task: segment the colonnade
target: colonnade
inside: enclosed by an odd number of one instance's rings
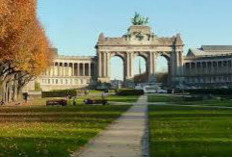
[[[88,62],[78,63],[74,63],[58,62],[54,62],[48,69],[45,73],[44,75],[49,76],[90,76],[94,75],[94,63]]]
[[[231,74],[232,72],[232,60],[230,59],[224,59],[226,60],[221,60],[203,61],[199,61],[193,62],[195,61],[186,62],[184,65],[184,72],[185,76],[201,75],[205,75],[212,74],[210,75],[227,74]]]

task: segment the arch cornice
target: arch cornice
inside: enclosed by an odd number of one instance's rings
[[[124,61],[125,61],[126,57],[126,52],[106,52],[111,54],[110,55],[111,58],[116,56],[119,57]]]

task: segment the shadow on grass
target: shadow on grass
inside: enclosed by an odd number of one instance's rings
[[[95,136],[103,129],[114,120],[119,117],[122,113],[130,108],[130,106],[122,105],[124,106],[92,106],[84,105],[86,106],[66,107],[27,107],[6,107],[0,108],[0,156],[22,156],[37,157],[46,156],[63,157],[68,156],[85,144],[92,138]]]
[[[76,151],[77,146],[83,146],[87,143],[90,138],[95,136],[97,133],[91,135],[90,134],[86,134],[80,138],[81,137],[77,136],[79,138],[56,138],[48,137],[44,138],[32,137],[21,137],[23,138],[17,137],[0,137],[0,156],[13,156],[25,156],[34,157],[49,156],[60,157],[69,156],[72,152]]]

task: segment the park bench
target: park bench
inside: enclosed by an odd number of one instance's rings
[[[84,102],[86,104],[103,104],[103,102],[104,100],[106,105],[107,104],[107,100],[93,99],[85,99]]]
[[[49,100],[46,102],[46,106],[52,106],[56,105],[67,106],[67,100],[65,99],[57,99],[55,100]]]

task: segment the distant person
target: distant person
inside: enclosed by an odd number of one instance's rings
[[[28,102],[28,98],[29,96],[27,92],[25,93],[23,93],[23,98],[26,104]]]
[[[73,96],[72,103],[73,101],[73,106],[76,106],[77,105],[76,100],[78,98],[74,97]]]
[[[107,103],[106,97],[108,96],[108,91],[107,90],[103,92],[102,93],[102,104],[104,107]]]

